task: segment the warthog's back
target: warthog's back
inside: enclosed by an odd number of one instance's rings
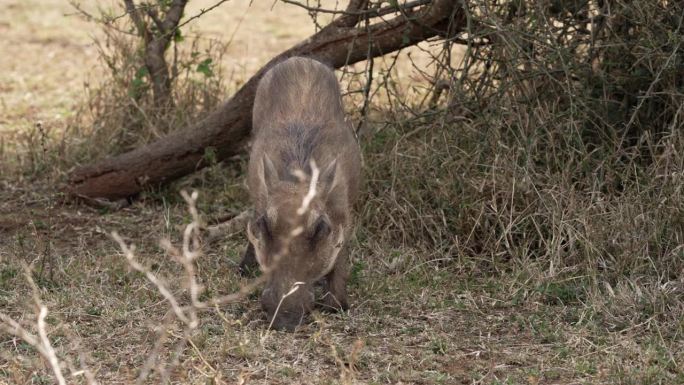
[[[344,120],[344,116],[337,79],[331,69],[323,64],[314,60],[300,57],[294,57],[276,65],[264,75],[258,86],[254,106],[253,124],[256,130],[281,127],[291,124],[318,125]]]
[[[288,179],[294,167],[309,172],[309,161],[313,158],[320,169],[336,160],[338,168],[348,185],[349,203],[354,201],[358,189],[360,166],[360,152],[352,128],[345,120],[339,85],[332,69],[321,63],[307,58],[295,57],[279,63],[266,73],[260,82],[256,94],[253,113],[253,127],[254,137],[250,163],[248,183],[255,204],[259,209],[262,186],[257,179],[257,166],[262,154],[268,154],[281,178]]]

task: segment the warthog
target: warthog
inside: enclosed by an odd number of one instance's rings
[[[352,207],[358,193],[360,178],[360,150],[351,125],[346,122],[338,83],[332,69],[321,63],[308,58],[294,57],[277,64],[264,75],[257,88],[253,111],[253,141],[248,169],[247,183],[255,212],[247,227],[249,245],[240,265],[241,272],[257,264],[265,271],[270,271],[270,276],[261,297],[262,305],[273,328],[291,331],[301,323],[314,305],[314,284],[323,278],[324,289],[321,305],[330,309],[348,309],[346,288],[349,272],[346,244],[352,228]]]

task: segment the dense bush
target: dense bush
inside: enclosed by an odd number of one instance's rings
[[[684,52],[680,46],[684,38],[680,30],[684,10],[679,3],[662,1],[622,2],[536,2],[512,1],[505,7],[482,1],[467,2],[472,28],[465,57],[459,65],[442,67],[450,89],[435,111],[417,116],[408,110],[377,131],[365,148],[370,199],[363,205],[362,239],[379,245],[417,250],[422,259],[453,259],[461,269],[519,273],[536,283],[581,279],[587,292],[635,281],[652,288],[675,285],[675,299],[684,293],[678,280],[684,270],[684,197],[684,163],[682,125]],[[668,305],[674,317],[681,315],[681,306]]]

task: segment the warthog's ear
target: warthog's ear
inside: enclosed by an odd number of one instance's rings
[[[337,159],[335,159],[324,168],[321,173],[319,179],[321,185],[323,189],[323,193],[328,193],[333,188],[335,184],[339,182],[336,177],[338,173],[337,172]]]
[[[327,197],[327,199],[339,199],[334,196],[343,191],[342,184],[342,178],[341,173],[338,172],[338,166],[337,159],[334,159],[322,172],[320,178],[322,189],[322,195]]]
[[[247,238],[254,248],[254,254],[258,264],[263,267],[265,266],[265,262],[264,257],[262,254],[262,245],[260,239],[253,233],[251,221],[247,223]]]
[[[273,162],[268,154],[264,154],[262,161],[261,174],[260,176],[265,188],[265,191],[267,191],[274,186],[279,179],[278,173],[275,167]]]

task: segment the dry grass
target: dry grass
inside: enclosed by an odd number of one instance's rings
[[[608,288],[594,285],[589,278],[566,271],[554,274],[540,261],[524,265],[515,259],[495,262],[499,271],[492,270],[489,255],[472,253],[457,259],[417,244],[403,245],[362,237],[375,231],[367,219],[354,248],[354,272],[351,284],[352,310],[342,315],[314,314],[316,321],[295,334],[272,332],[264,339],[267,326],[256,297],[201,314],[201,321],[171,378],[177,383],[239,383],[241,377],[251,383],[338,383],[343,375],[350,377],[348,363],[352,360],[357,383],[497,383],[680,383],[682,374],[681,280],[659,285],[651,276],[625,277]],[[167,278],[175,294],[183,298],[181,283],[168,278],[182,276],[182,268],[170,262],[156,242],[163,237],[177,238],[175,225],[189,221],[183,202],[172,197],[136,205],[117,213],[103,213],[84,207],[63,206],[59,198],[45,191],[34,191],[2,201],[3,227],[0,298],[2,310],[30,329],[34,323],[33,310],[25,303],[31,291],[21,274],[19,262],[32,263],[43,301],[51,311],[47,319],[49,335],[60,357],[86,355],[85,361],[100,383],[132,383],[155,346],[160,325],[166,325],[170,314],[165,300],[143,275],[133,273],[106,232],[115,229],[125,232],[128,240],[138,244],[138,256],[159,276]],[[209,249],[197,264],[199,280],[212,297],[234,292],[246,282],[235,271],[245,241],[239,236]],[[7,383],[50,383],[51,374],[30,347],[10,337],[5,337],[0,362],[0,378]],[[162,359],[169,361],[174,345],[182,338],[183,326],[171,324],[166,331]],[[201,212],[218,212],[209,204],[201,198]],[[225,189],[234,190],[242,187],[225,185]]]
[[[161,191],[148,192],[130,207],[114,212],[73,204],[56,192],[52,181],[65,170],[57,166],[45,175],[22,163],[23,173],[0,171],[0,200],[0,310],[36,335],[32,286],[22,275],[22,263],[30,264],[41,301],[49,310],[46,329],[69,382],[87,383],[79,368],[88,367],[101,384],[133,383],[153,351],[159,351],[158,362],[179,364],[170,374],[172,383],[329,384],[339,383],[498,384],[684,384],[684,141],[678,109],[682,94],[668,59],[679,41],[655,28],[629,54],[644,55],[637,90],[652,90],[643,110],[612,103],[623,95],[607,86],[621,85],[620,91],[629,94],[621,68],[603,67],[601,81],[575,81],[586,62],[575,61],[574,41],[558,44],[555,55],[528,56],[518,43],[547,40],[555,33],[548,25],[522,22],[477,32],[496,44],[470,47],[473,57],[492,58],[493,66],[471,66],[467,75],[456,65],[444,68],[442,79],[458,79],[430,111],[419,71],[406,75],[412,63],[403,56],[394,76],[383,77],[393,58],[376,62],[377,93],[365,131],[365,196],[358,208],[360,222],[352,248],[351,310],[342,314],[313,314],[314,321],[295,333],[269,332],[256,297],[199,312],[199,327],[189,330],[173,316],[165,299],[143,274],[132,271],[108,232],[115,230],[137,245],[136,259],[164,280],[182,305],[194,303],[183,287],[184,267],[171,261],[158,240],[182,241],[178,230],[194,220],[177,190],[199,189],[197,207],[202,218],[210,224],[243,211],[248,203],[243,185],[244,159],[212,166]],[[17,138],[26,138],[37,119],[58,133],[65,117],[47,119],[56,109],[80,105],[73,86],[61,99],[55,96],[61,81],[80,82],[80,74],[66,58],[80,51],[41,41],[36,47],[55,50],[54,72],[45,71],[43,84],[35,78],[41,70],[28,63],[23,78],[8,70],[10,113],[1,124]],[[229,89],[282,47],[309,33],[310,23],[290,30],[281,14],[265,12],[272,2],[257,2],[226,52],[224,68],[242,72],[224,74]],[[198,283],[206,289],[199,301],[235,292],[249,281],[238,276],[236,267],[246,241],[240,233],[206,247],[195,264]],[[34,348],[9,334],[0,334],[0,384],[53,383],[52,371]],[[204,33],[226,36],[221,22],[233,27],[242,14],[229,6],[197,23]],[[82,36],[86,26],[70,17],[52,36]],[[36,136],[24,144],[34,156],[59,157]],[[29,15],[32,8],[13,3],[0,26]],[[506,16],[492,14],[472,1],[474,15],[494,26]],[[21,100],[22,83],[22,79],[45,93],[45,98]],[[642,21],[659,16],[657,9],[645,7],[627,17]],[[27,30],[10,29],[9,40],[26,45]],[[627,122],[633,114],[635,119],[627,136],[609,118]],[[6,142],[5,154],[13,158],[22,141]],[[362,105],[357,93],[347,96],[350,107]],[[626,55],[607,43],[604,55]],[[302,11],[283,6],[282,11],[307,19]],[[350,90],[363,87],[363,79],[351,79]],[[4,47],[30,59],[32,51]],[[526,81],[511,87],[504,80],[517,77]],[[157,383],[162,373],[153,371],[148,382]],[[408,78],[415,80],[413,89],[400,85]],[[532,20],[540,8],[524,14]],[[625,12],[617,1],[612,12]],[[601,98],[589,91],[604,88]]]

